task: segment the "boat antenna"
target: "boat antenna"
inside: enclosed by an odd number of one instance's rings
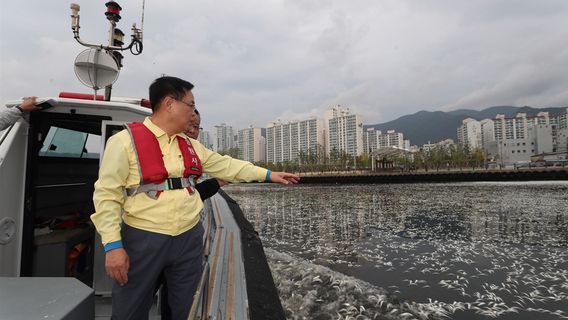
[[[140,55],[143,49],[142,38],[144,26],[145,3],[145,0],[143,0],[142,7],[141,25],[140,32],[140,41],[135,44],[134,45],[130,50],[130,52],[134,55]],[[135,23],[134,25],[133,23],[133,30],[136,26]]]
[[[141,25],[141,30],[143,31],[144,24],[144,20],[145,6],[145,0],[143,0],[142,6],[142,10]]]
[[[121,18],[120,13],[122,9],[120,5],[114,1],[108,1],[105,5],[107,9],[105,15],[110,24],[108,45],[96,44],[86,42],[81,39],[79,34],[80,24],[79,26],[80,16],[79,18],[80,5],[73,3],[71,5],[71,11],[72,27],[74,38],[77,42],[95,52],[86,54],[75,62],[76,73],[80,80],[88,86],[92,87],[95,91],[101,87],[105,87],[105,100],[109,102],[113,83],[118,75],[118,71],[122,68],[122,61],[124,57],[119,51],[129,50],[134,55],[138,55],[142,53],[143,47],[142,43],[143,35],[142,29],[137,28],[135,22],[131,29],[132,32],[130,44],[125,47],[123,41],[124,33],[115,26]],[[110,69],[114,77],[114,81],[111,76],[104,80],[112,80],[109,84],[100,84],[101,81],[97,81],[99,73],[103,73]],[[144,3],[143,1],[142,24],[144,19]],[[106,62],[103,67],[99,62],[101,59]],[[112,60],[116,61],[116,66],[112,66]],[[109,63],[107,56],[112,58]],[[80,74],[86,75],[81,78]]]

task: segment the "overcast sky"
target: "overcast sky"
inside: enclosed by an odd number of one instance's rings
[[[564,0],[474,0],[412,0],[196,0],[190,1],[146,0],[144,31],[144,52],[138,57],[125,52],[124,67],[112,93],[118,96],[147,97],[147,88],[153,79],[162,74],[177,76],[196,84],[194,92],[206,129],[224,121],[238,130],[251,125],[263,127],[270,121],[300,119],[312,114],[321,116],[326,108],[336,104],[347,106],[363,116],[365,124],[380,123],[422,110],[482,109],[494,105],[568,106],[568,1]],[[1,1],[0,6],[0,100],[4,101],[28,95],[55,96],[61,91],[92,92],[76,80],[73,68],[74,59],[84,48],[73,40],[70,24],[69,0],[29,1]],[[108,23],[104,15],[106,1],[76,0],[81,6],[81,38],[87,42],[107,43]],[[141,21],[142,0],[121,0],[122,18],[118,26],[130,37],[130,25]]]

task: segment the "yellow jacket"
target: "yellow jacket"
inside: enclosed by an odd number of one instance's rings
[[[129,133],[125,129],[108,139],[99,171],[99,178],[96,182],[93,199],[96,211],[91,217],[107,251],[113,248],[122,246],[120,231],[121,218],[128,225],[140,229],[173,236],[178,235],[194,227],[199,222],[199,213],[204,206],[198,193],[189,194],[186,189],[168,190],[162,192],[158,199],[152,199],[144,193],[139,193],[129,197],[125,193],[125,188],[132,188],[139,184],[140,178],[136,154]],[[264,181],[267,176],[268,170],[254,165],[249,162],[234,159],[228,156],[222,156],[206,148],[196,140],[188,138],[183,134],[177,134],[183,137],[189,139],[202,163],[203,171],[215,177],[232,182]],[[157,138],[163,155],[164,163],[170,178],[183,176],[184,165],[182,156],[175,136],[170,137],[160,128],[152,123],[149,117],[143,122]]]

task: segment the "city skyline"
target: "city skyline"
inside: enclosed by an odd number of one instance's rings
[[[461,126],[457,128],[459,144],[468,146],[472,149],[483,149],[486,155],[486,159],[498,162],[502,164],[511,164],[527,162],[531,161],[533,156],[542,155],[564,154],[564,160],[568,149],[568,123],[567,119],[568,107],[565,113],[557,116],[552,116],[547,112],[542,112],[530,117],[524,112],[519,112],[513,117],[507,117],[503,114],[497,114],[491,119],[487,118],[480,121],[470,118],[463,119]]]
[[[563,44],[568,32],[568,4],[564,1],[454,1],[447,3],[428,1],[358,1],[352,2],[284,1],[220,2],[213,4],[200,0],[189,3],[175,2],[146,3],[144,31],[144,52],[136,57],[125,52],[124,67],[112,93],[117,96],[146,97],[148,84],[161,74],[180,76],[194,82],[197,105],[203,116],[204,128],[231,119],[235,127],[260,126],[277,118],[288,121],[320,113],[330,105],[348,105],[370,123],[381,123],[421,110],[452,110],[460,108],[476,109],[499,105],[564,106],[568,100],[568,78],[562,70],[568,56]],[[61,91],[90,92],[74,77],[73,64],[76,55],[84,49],[72,39],[68,1],[57,0],[48,2],[2,2],[0,9],[0,56],[2,76],[0,80],[0,100],[5,101],[33,94],[44,97],[55,96]],[[104,17],[104,3],[79,0],[82,37],[87,41],[106,43],[108,23]],[[141,1],[123,0],[120,27],[129,38],[131,23],[141,23]],[[44,22],[41,28],[22,22],[17,12],[24,13],[27,20]]]
[[[361,116],[350,112],[348,107],[337,105],[331,107],[321,115],[298,120],[284,122],[278,119],[267,124],[265,128],[250,126],[244,129],[236,129],[237,135],[233,135],[233,148],[237,148],[238,156],[242,160],[276,163],[301,161],[302,156],[320,157],[324,155],[328,157],[336,152],[343,152],[352,156],[374,153],[380,149],[389,148],[411,152],[422,150],[427,152],[439,146],[447,150],[452,145],[468,146],[470,150],[482,149],[487,160],[492,161],[498,160],[504,163],[515,163],[529,161],[533,156],[567,151],[568,145],[568,125],[566,121],[568,114],[568,108],[561,114],[552,115],[547,111],[540,111],[532,117],[525,112],[518,111],[513,117],[498,112],[494,116],[478,120],[466,116],[457,128],[457,140],[446,137],[438,141],[433,141],[426,144],[413,144],[405,137],[405,133],[393,129],[379,130],[369,126],[363,131],[363,120]],[[233,130],[231,126],[224,123],[216,126],[218,133],[220,128]],[[208,135],[208,131],[202,131],[202,135]]]

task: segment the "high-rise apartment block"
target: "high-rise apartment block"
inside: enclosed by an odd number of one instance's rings
[[[515,117],[511,118],[506,117],[502,114],[498,114],[493,121],[494,121],[495,131],[495,137],[497,141],[512,139],[524,139],[527,137],[529,122],[531,119],[527,117],[526,113],[518,113]]]
[[[408,140],[404,140],[404,136],[402,132],[397,132],[394,130],[388,130],[384,134],[381,130],[377,130],[373,128],[367,128],[363,136],[363,149],[365,153],[371,153],[379,149],[390,147],[409,150],[410,146],[410,142]]]
[[[364,152],[370,154],[378,149],[379,147],[378,137],[382,134],[381,130],[377,130],[374,128],[366,128],[368,129],[364,132],[363,139],[363,146]]]
[[[457,131],[460,144],[468,143],[472,147],[472,136],[479,140],[488,157],[504,164],[511,164],[530,160],[531,155],[560,152],[565,152],[568,147],[568,126],[566,122],[566,114],[555,117],[551,117],[548,112],[540,112],[534,117],[528,117],[526,113],[519,113],[512,118],[498,113],[494,119],[485,119],[480,122],[470,118],[466,119]],[[476,134],[478,126],[480,134]]]
[[[338,105],[333,107],[325,113],[324,122],[324,129],[326,133],[327,140],[326,147],[328,154],[334,150],[339,151],[343,151],[350,155],[355,156],[362,154],[364,150],[363,147],[363,125],[361,115],[350,114],[349,109]]]
[[[266,130],[266,162],[275,162],[294,161],[298,160],[300,153],[306,154],[318,155],[324,145],[324,134],[322,121],[314,117],[306,120],[298,121],[293,121],[284,123],[279,120],[268,124]]]
[[[481,126],[480,122],[476,120],[471,118],[467,118],[462,121],[462,125],[458,128],[457,132],[458,142],[463,145],[467,145],[471,149],[482,148],[482,133]]]
[[[224,123],[215,126],[215,130],[213,140],[213,150],[217,152],[225,151],[235,147],[233,130],[231,126],[228,126]]]
[[[495,128],[493,120],[489,119],[485,119],[481,121],[480,120],[481,136],[481,144],[482,148],[495,141]]]
[[[266,161],[266,146],[265,139],[262,135],[262,131],[261,128],[254,128],[252,125],[248,128],[244,129],[238,131],[238,141],[239,159],[251,162]]]
[[[201,144],[207,148],[212,150],[213,149],[213,145],[210,132],[201,130],[199,134],[199,135],[198,139]]]
[[[568,107],[565,113],[557,117],[556,124],[557,124],[556,129],[556,140],[557,152],[568,152]]]

